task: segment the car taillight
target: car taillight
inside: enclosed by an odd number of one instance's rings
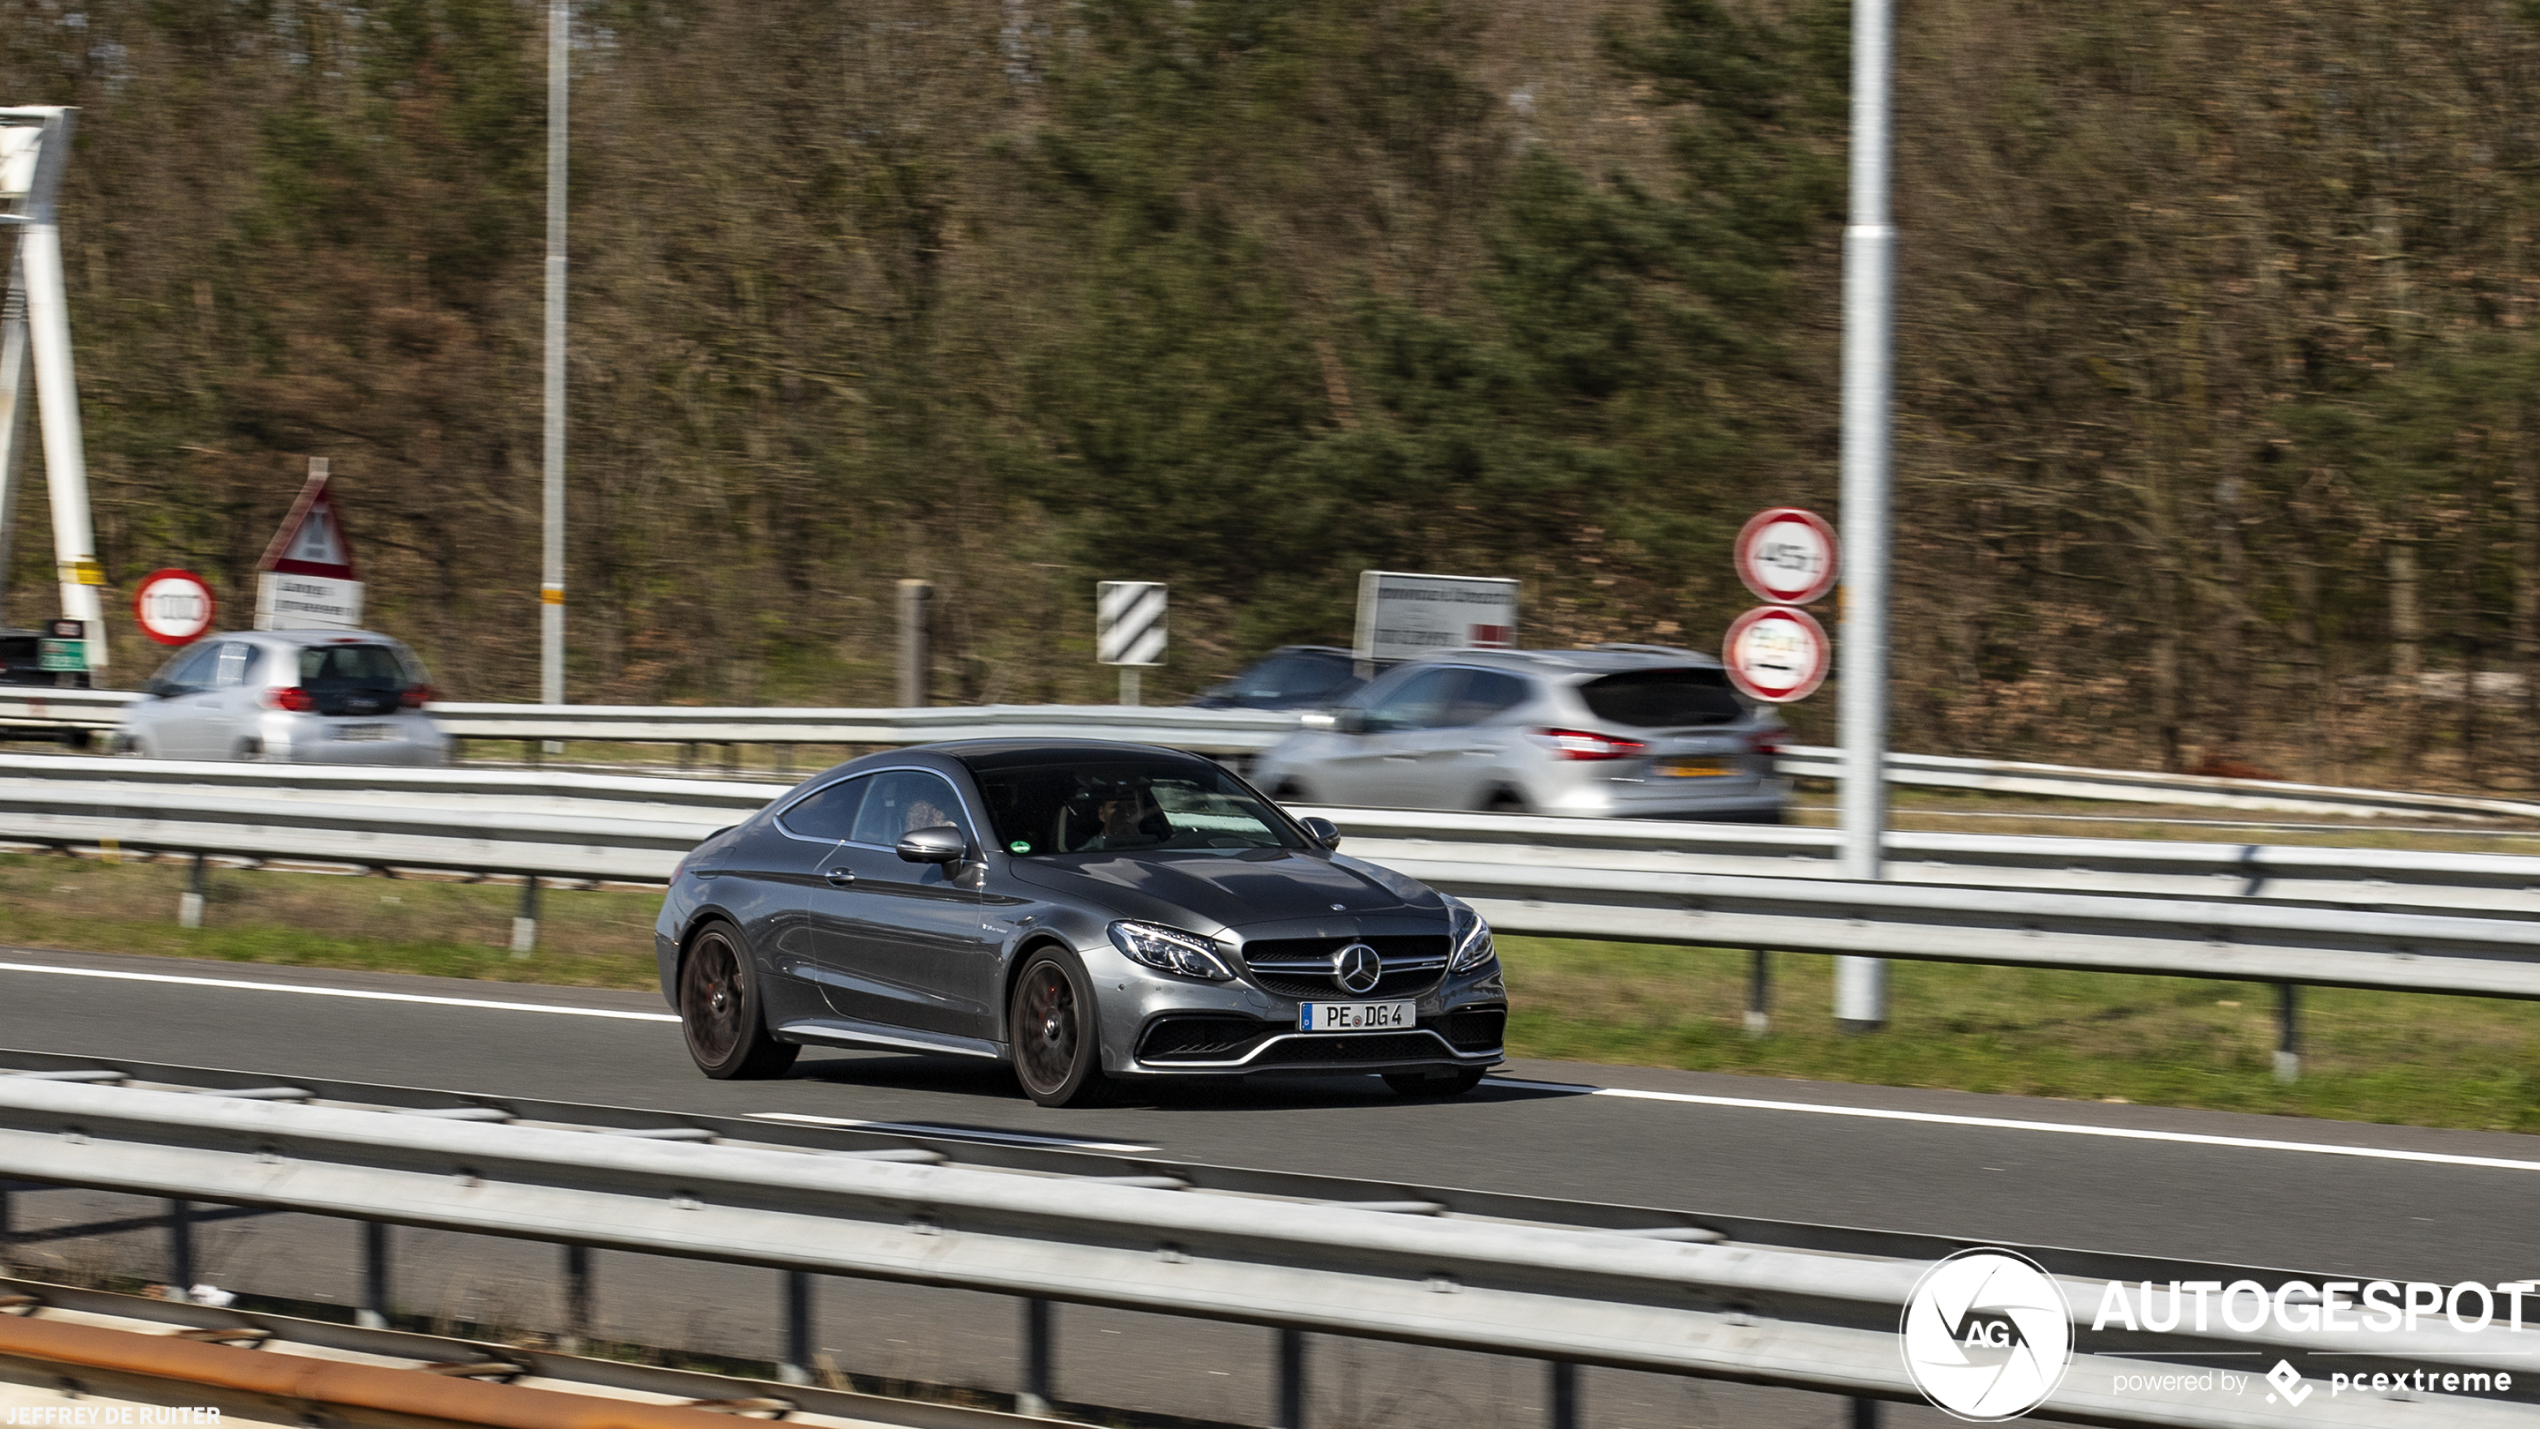
[[[1639,756],[1649,747],[1640,741],[1588,731],[1552,728],[1537,731],[1538,736],[1549,742],[1560,759],[1589,761],[1622,759]]]
[[[1750,737],[1750,748],[1754,753],[1767,756],[1777,756],[1784,749],[1784,732],[1780,731],[1758,733]]]
[[[306,689],[299,687],[278,687],[268,691],[265,696],[265,702],[269,707],[294,712],[308,712],[315,708],[314,698]]]
[[[406,688],[401,695],[401,706],[410,709],[419,709],[437,697],[437,692],[427,684],[418,684]]]

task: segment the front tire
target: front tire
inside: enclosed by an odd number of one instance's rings
[[[1417,1098],[1440,1098],[1460,1096],[1472,1090],[1483,1078],[1484,1068],[1462,1068],[1441,1073],[1423,1072],[1383,1073],[1383,1081],[1401,1096]]]
[[[1102,1068],[1098,1013],[1089,979],[1075,957],[1052,948],[1031,954],[1016,981],[1008,1010],[1008,1028],[1015,1074],[1025,1093],[1040,1106],[1077,1107],[1100,1104],[1111,1088]]]
[[[684,1036],[692,1060],[707,1076],[717,1079],[765,1079],[780,1076],[794,1063],[800,1047],[776,1040],[766,1029],[755,969],[736,931],[727,924],[710,924],[695,937],[681,968],[679,1007]]]

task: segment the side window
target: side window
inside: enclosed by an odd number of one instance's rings
[[[213,662],[218,646],[202,645],[182,653],[162,668],[156,679],[170,695],[192,693],[207,687]]]
[[[856,815],[873,781],[872,777],[858,777],[832,783],[796,803],[779,815],[779,823],[789,832],[809,838],[847,840],[853,831]]]
[[[216,688],[225,689],[234,688],[247,683],[255,662],[256,648],[246,642],[224,642],[218,648],[211,682]]]
[[[1465,681],[1450,706],[1444,723],[1455,727],[1477,724],[1522,703],[1528,698],[1529,689],[1523,677],[1496,670],[1467,670]]]
[[[854,820],[851,842],[891,847],[910,831],[948,825],[967,829],[960,802],[950,784],[939,775],[917,770],[897,770],[874,775],[868,781],[871,786]]]
[[[1454,689],[1464,672],[1451,668],[1424,670],[1383,696],[1366,712],[1364,727],[1367,733],[1385,733],[1434,727],[1442,721]]]

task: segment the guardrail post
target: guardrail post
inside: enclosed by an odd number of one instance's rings
[[[1272,1429],[1305,1429],[1305,1349],[1303,1331],[1283,1327],[1277,1332],[1276,1411]]]
[[[1744,1017],[1744,1030],[1751,1035],[1762,1035],[1770,1031],[1770,952],[1761,948],[1752,950],[1748,1002]]]
[[[1854,1398],[1849,1401],[1850,1409],[1849,1423],[1850,1429],[1879,1429],[1881,1418],[1881,1401],[1861,1398]]]
[[[2277,986],[2277,1015],[2279,1039],[2274,1058],[2274,1074],[2277,1081],[2290,1083],[2299,1079],[2301,1064],[2298,1013],[2298,984],[2280,982]]]
[[[811,1371],[814,1331],[812,1301],[812,1276],[803,1271],[786,1271],[784,1283],[786,1334],[786,1355],[778,1370],[778,1378],[788,1384],[809,1385],[812,1381]]]
[[[535,952],[538,937],[540,878],[534,874],[524,879],[518,910],[513,920],[510,952],[515,959],[525,959]]]
[[[356,1317],[357,1323],[364,1328],[385,1329],[389,1327],[390,1280],[388,1226],[383,1222],[367,1221],[362,1223],[363,1255],[363,1274],[360,1305]]]
[[[1550,1429],[1578,1429],[1578,1366],[1568,1361],[1552,1361],[1547,1368],[1547,1422]]]
[[[592,1314],[592,1273],[589,1247],[570,1244],[564,1248],[564,1306],[565,1332],[560,1345],[567,1353],[581,1353],[591,1330]]]
[[[794,746],[790,743],[779,743],[774,746],[775,771],[779,778],[790,778],[794,752]]]
[[[207,893],[207,856],[199,852],[192,856],[186,889],[180,894],[179,923],[181,928],[198,929],[202,927]]]
[[[1052,1307],[1050,1301],[1029,1297],[1023,1304],[1025,1350],[1022,1388],[1017,1397],[1016,1413],[1034,1417],[1052,1417],[1054,1396],[1054,1358],[1052,1340]]]
[[[928,581],[904,578],[897,583],[898,647],[898,701],[902,708],[919,708],[930,703],[929,607],[934,589]]]
[[[740,767],[740,745],[735,742],[727,742],[722,745],[723,757],[723,769],[727,777],[734,777],[738,775]]]
[[[195,1282],[195,1265],[193,1253],[191,1203],[178,1198],[168,1202],[168,1234],[169,1298],[181,1302],[190,1299],[190,1288]]]

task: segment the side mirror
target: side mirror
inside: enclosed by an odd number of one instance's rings
[[[896,852],[902,860],[913,863],[950,865],[964,861],[967,856],[967,841],[960,830],[953,826],[937,826],[910,831],[897,843]]]
[[[1300,820],[1301,825],[1314,840],[1328,850],[1337,850],[1342,840],[1341,831],[1335,823],[1328,819],[1318,816],[1307,816]]]
[[[1359,735],[1366,732],[1367,717],[1365,710],[1353,707],[1333,711],[1331,728],[1338,733],[1348,735]]]

